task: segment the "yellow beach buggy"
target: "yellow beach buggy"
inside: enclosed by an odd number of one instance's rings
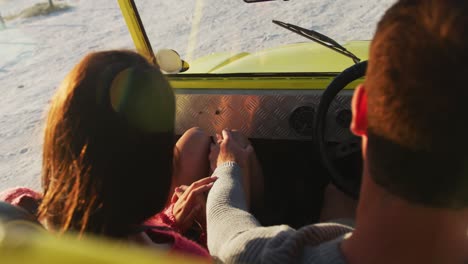
[[[120,7],[137,50],[150,57],[167,75],[174,89],[177,98],[176,131],[179,135],[191,127],[200,127],[212,135],[226,128],[238,129],[250,138],[259,158],[264,172],[265,202],[261,208],[253,208],[253,212],[264,225],[285,224],[297,227],[316,222],[320,211],[324,187],[331,181],[341,190],[357,199],[359,190],[361,169],[360,140],[349,132],[351,117],[350,103],[354,87],[361,82],[366,70],[369,41],[352,41],[343,45],[320,33],[278,20],[270,21],[278,26],[278,30],[290,30],[290,34],[304,37],[305,42],[296,43],[267,48],[253,53],[234,51],[216,52],[185,61],[180,57],[178,52],[170,47],[153,51],[153,46],[158,40],[152,39],[146,34],[144,22],[140,16],[137,4],[132,0],[118,0]],[[266,1],[246,0],[240,4],[248,5]],[[191,31],[197,28],[196,12]]]

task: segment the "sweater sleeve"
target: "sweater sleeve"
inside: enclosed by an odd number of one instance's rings
[[[182,231],[178,228],[177,223],[173,214],[174,203],[171,203],[164,209],[160,212],[149,219],[145,222],[146,225],[163,226],[169,227],[170,228],[179,233]]]
[[[219,177],[208,194],[207,207],[208,247],[211,255],[222,262],[233,263],[284,263],[297,262],[301,257],[305,246],[315,246],[349,232],[350,228],[337,224],[328,224],[312,225],[296,230],[285,225],[262,227],[253,215],[248,212],[241,182],[241,169],[236,163],[228,162],[218,167],[212,175]]]

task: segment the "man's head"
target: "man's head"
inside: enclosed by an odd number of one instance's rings
[[[353,103],[354,118],[352,128],[355,133],[367,137],[366,163],[369,173],[375,182],[390,192],[411,202],[431,207],[454,208],[468,207],[468,1],[460,0],[401,0],[388,10],[380,22],[371,47],[369,63],[365,85],[357,89]]]

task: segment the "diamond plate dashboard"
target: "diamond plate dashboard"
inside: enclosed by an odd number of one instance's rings
[[[250,138],[269,139],[312,140],[313,117],[321,98],[323,90],[248,90],[204,89],[175,89],[177,103],[176,116],[176,133],[181,134],[188,129],[195,126],[200,127],[212,135],[225,128],[238,129]],[[350,120],[350,104],[353,91],[344,90],[336,97],[329,110],[327,117],[326,140],[338,142],[346,140],[352,136],[348,128]]]

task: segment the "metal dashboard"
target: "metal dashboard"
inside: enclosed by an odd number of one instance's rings
[[[200,127],[210,134],[218,132],[225,128],[238,129],[250,138],[269,139],[312,140],[313,118],[321,97],[323,90],[259,89],[238,89],[175,89],[177,105],[176,110],[176,133],[181,134],[188,129],[195,126]],[[352,136],[349,130],[349,124],[351,120],[350,106],[353,90],[344,90],[336,98],[332,104],[327,116],[326,140],[336,142],[345,141]]]

